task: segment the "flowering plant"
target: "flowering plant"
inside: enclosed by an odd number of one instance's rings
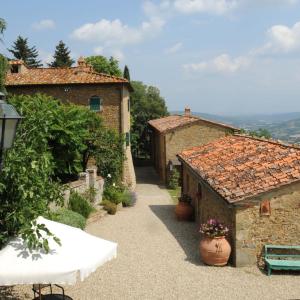
[[[218,237],[225,236],[227,235],[229,231],[228,227],[218,221],[219,220],[214,219],[210,219],[205,223],[201,224],[199,231],[201,233],[209,237]]]

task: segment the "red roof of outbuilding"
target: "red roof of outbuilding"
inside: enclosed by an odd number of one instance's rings
[[[300,180],[300,149],[290,145],[286,145],[273,141],[264,140],[240,135],[232,135],[215,141],[208,144],[183,151],[178,157],[196,171],[207,183],[230,203],[236,202],[293,182]]]
[[[228,128],[234,130],[239,130],[229,125],[228,125],[216,122],[204,119],[195,116],[179,115],[173,115],[165,117],[148,121],[149,125],[151,126],[160,132],[165,132],[179,128],[188,125],[199,122],[206,122],[214,125],[223,127]]]

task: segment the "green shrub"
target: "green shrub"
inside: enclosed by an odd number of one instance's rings
[[[122,202],[122,199],[123,193],[120,187],[110,186],[109,186],[104,189],[103,196],[104,199],[116,204],[118,204]]]
[[[123,206],[125,207],[132,206],[133,204],[133,198],[131,193],[127,190],[125,190],[122,195],[121,199],[123,200],[121,201]]]
[[[102,208],[108,212],[108,214],[114,215],[115,214],[116,214],[117,209],[117,205],[116,204],[111,202],[107,200],[105,200],[101,202],[101,205],[104,207]]]
[[[72,192],[69,199],[69,209],[80,214],[84,217],[87,218],[94,209],[90,204],[83,196],[76,192]]]
[[[71,210],[65,209],[61,209],[51,214],[51,219],[54,221],[56,221],[64,224],[82,229],[84,229],[86,224],[86,219],[80,214]]]
[[[169,176],[168,184],[168,188],[171,189],[175,190],[178,187],[179,183],[178,184],[179,178],[179,172],[174,168],[171,172]]]

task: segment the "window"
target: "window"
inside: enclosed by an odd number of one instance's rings
[[[19,72],[19,68],[18,65],[11,65],[11,73],[18,73]]]
[[[126,146],[129,146],[130,144],[130,132],[127,132],[126,135]]]
[[[260,215],[263,216],[270,216],[271,214],[271,209],[270,200],[263,200],[260,205]]]
[[[89,102],[90,110],[95,111],[97,112],[102,111],[102,99],[101,101],[100,97],[96,96],[92,96],[89,100]]]

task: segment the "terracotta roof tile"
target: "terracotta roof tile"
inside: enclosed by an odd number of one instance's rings
[[[183,127],[183,126],[199,122],[206,122],[215,125],[220,126],[234,130],[240,130],[236,128],[229,125],[224,124],[208,120],[194,116],[180,115],[173,115],[165,117],[148,121],[148,124],[160,132],[165,132],[179,128]]]
[[[85,63],[81,60],[77,61],[80,65],[76,67],[64,68],[28,68],[24,65],[25,71],[18,73],[7,73],[6,77],[5,86],[28,85],[63,84],[84,84],[107,83],[129,83],[126,79],[101,73],[98,73],[93,70],[91,66]],[[10,61],[10,65],[20,64],[25,64],[21,61]]]
[[[251,197],[278,187],[284,185],[300,180],[300,149],[290,145],[286,145],[275,142],[238,135],[233,135],[215,141],[208,144],[183,151],[178,157],[190,166],[222,196],[230,203],[240,201],[246,198]]]

